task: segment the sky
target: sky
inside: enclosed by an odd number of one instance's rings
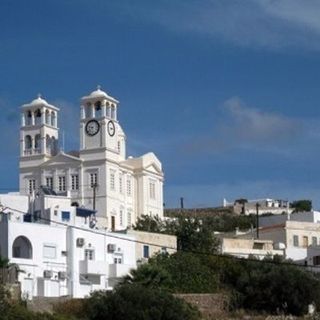
[[[238,198],[312,199],[315,209],[320,209],[320,18],[320,2],[316,0],[231,0],[227,1],[205,0],[200,1],[192,0],[45,0],[0,0],[0,41],[0,192],[17,190],[18,184],[20,106],[33,100],[39,92],[50,103],[60,107],[59,128],[65,132],[65,150],[79,149],[79,128],[80,98],[101,86],[103,90],[120,101],[118,118],[127,136],[127,155],[138,156],[152,150],[162,162],[165,175],[164,198],[166,207],[178,207],[180,197],[184,197],[186,207],[220,206],[224,197],[230,201]]]

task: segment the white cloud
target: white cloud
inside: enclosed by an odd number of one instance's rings
[[[275,113],[268,113],[256,108],[249,107],[242,102],[237,96],[225,101],[222,107],[223,116],[215,128],[208,132],[206,136],[197,137],[185,145],[188,150],[195,151],[204,151],[218,153],[240,149],[268,152],[271,152],[284,155],[291,154],[291,143],[297,143],[307,135],[306,129],[302,120],[298,120]]]
[[[320,36],[320,2],[315,0],[245,0],[237,0],[219,1],[215,0],[185,1],[163,1],[147,3],[143,6],[138,6],[128,3],[122,8],[124,13],[136,18],[144,18],[159,24],[175,32],[192,33],[200,34],[242,46],[265,48],[275,50],[291,47],[320,50],[319,40]]]

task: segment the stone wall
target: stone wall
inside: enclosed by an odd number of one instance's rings
[[[208,320],[211,319],[217,319],[223,315],[225,315],[228,310],[229,304],[229,300],[227,295],[219,294],[175,294],[175,296],[182,299],[188,303],[198,308],[204,318]]]

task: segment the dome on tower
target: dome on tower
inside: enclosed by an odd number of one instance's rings
[[[105,99],[118,103],[118,101],[114,98],[108,95],[105,91],[101,90],[101,85],[100,87],[98,84],[97,89],[90,93],[91,94],[82,98],[83,100],[98,99]]]
[[[58,110],[60,109],[54,106],[49,104],[46,100],[41,97],[41,94],[38,94],[37,98],[31,101],[30,103],[22,105],[22,108],[32,108],[32,109],[40,107],[45,107],[56,110]]]
[[[49,105],[46,100],[42,98],[40,94],[38,94],[38,97],[32,101],[29,105],[32,106],[36,106]]]

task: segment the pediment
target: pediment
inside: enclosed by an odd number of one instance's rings
[[[78,158],[61,152],[47,161],[41,165],[39,166],[42,167],[47,167],[65,165],[69,166],[70,165],[75,164],[75,165],[80,163],[82,160]]]
[[[152,163],[150,164],[144,168],[145,170],[158,174],[162,174],[162,172],[161,168],[158,167],[156,163]]]

